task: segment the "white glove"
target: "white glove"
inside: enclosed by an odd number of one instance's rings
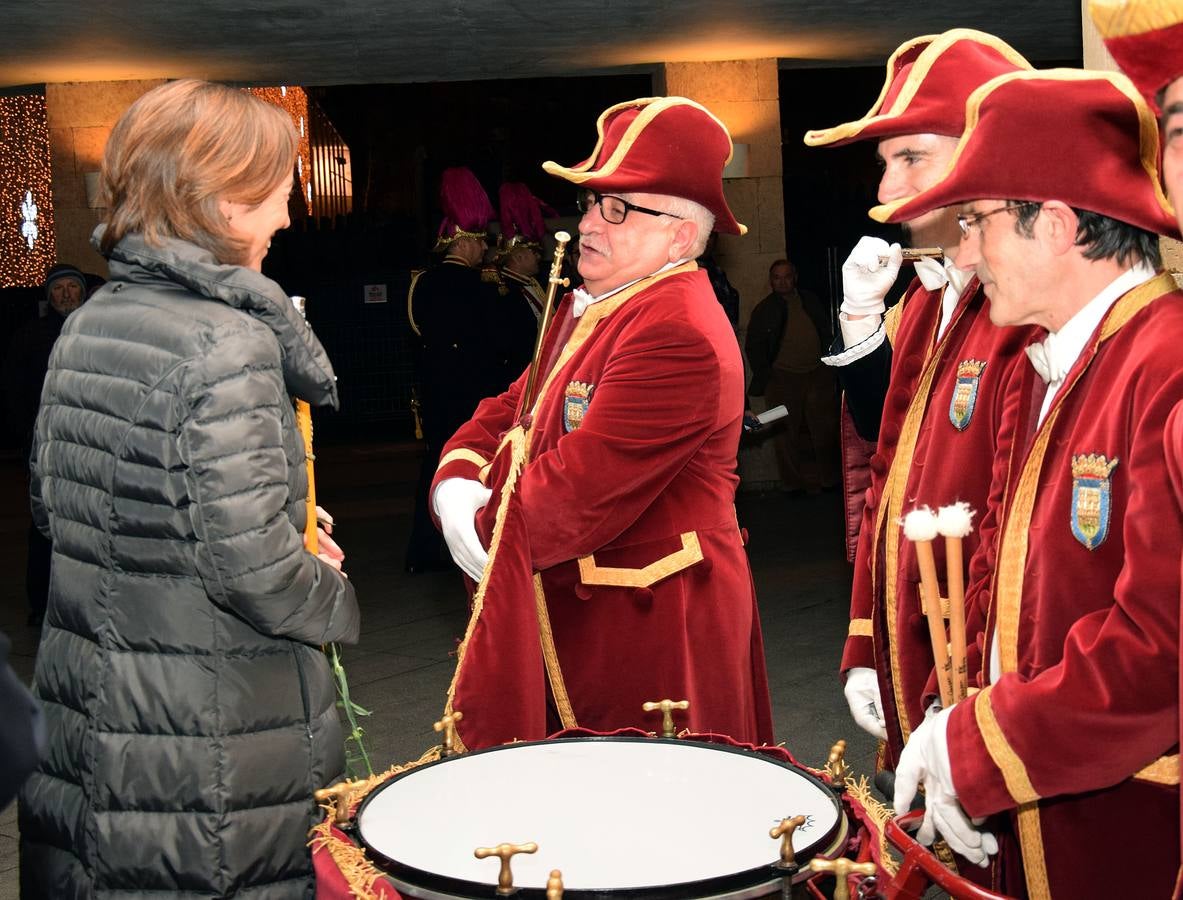
[[[445,479],[435,489],[433,497],[433,507],[440,519],[444,538],[454,562],[476,582],[480,581],[488,560],[488,553],[481,543],[475,528],[475,514],[488,503],[493,492],[478,481],[459,477]]]
[[[948,720],[954,707],[950,707],[925,720],[913,733],[902,753],[895,774],[894,807],[897,815],[907,814],[921,782],[925,789],[925,811],[923,823],[916,836],[920,844],[931,845],[938,831],[953,850],[980,867],[988,866],[988,857],[999,852],[994,834],[974,828],[984,820],[971,820],[960,806],[952,780],[946,732]]]
[[[863,236],[842,266],[843,300],[840,308],[841,312],[849,316],[881,315],[885,310],[885,297],[898,276],[902,261],[902,251],[899,243],[889,244],[881,238]]]
[[[877,675],[874,669],[863,667],[855,667],[848,670],[844,691],[853,719],[863,729],[881,740],[887,740],[887,735],[882,710],[881,696]]]

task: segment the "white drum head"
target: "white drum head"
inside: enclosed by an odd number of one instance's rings
[[[474,848],[535,841],[539,851],[513,858],[514,886],[543,891],[550,870],[561,869],[566,890],[570,896],[703,897],[748,895],[726,891],[776,879],[780,842],[767,834],[782,818],[804,815],[808,821],[793,834],[799,863],[830,846],[844,823],[839,802],[829,789],[805,772],[756,753],[700,742],[636,738],[578,738],[510,745],[456,757],[410,771],[374,791],[357,812],[360,839],[392,877],[398,889],[414,897],[493,896],[499,868],[498,859],[475,860]]]

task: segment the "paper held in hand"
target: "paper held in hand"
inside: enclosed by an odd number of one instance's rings
[[[778,420],[787,416],[787,408],[783,405],[778,405],[755,416],[762,426]]]

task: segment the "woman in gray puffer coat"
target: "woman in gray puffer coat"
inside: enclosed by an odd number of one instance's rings
[[[183,897],[311,898],[315,891],[306,833],[316,818],[312,792],[338,778],[343,768],[343,746],[331,674],[320,645],[357,640],[359,624],[354,592],[334,555],[312,556],[302,545],[307,478],[291,397],[336,406],[335,378],[324,350],[279,286],[259,273],[270,236],[286,224],[297,138],[285,113],[243,92],[192,80],[159,86],[139,99],[117,124],[106,147],[102,178],[110,212],[95,241],[110,262],[111,281],[65,325],[51,360],[35,434],[31,493],[35,518],[53,538],[50,602],[36,665],[35,690],[44,705],[50,738],[49,753],[20,796],[21,886],[25,898]]]

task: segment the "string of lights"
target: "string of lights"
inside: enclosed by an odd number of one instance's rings
[[[301,193],[308,211],[312,210],[311,152],[310,148],[307,95],[301,87],[290,86],[249,88],[247,90],[261,99],[285,110],[291,118],[297,129],[299,136],[297,167],[301,188]]]
[[[49,137],[44,94],[0,96],[0,287],[39,286],[56,257],[51,178]]]

